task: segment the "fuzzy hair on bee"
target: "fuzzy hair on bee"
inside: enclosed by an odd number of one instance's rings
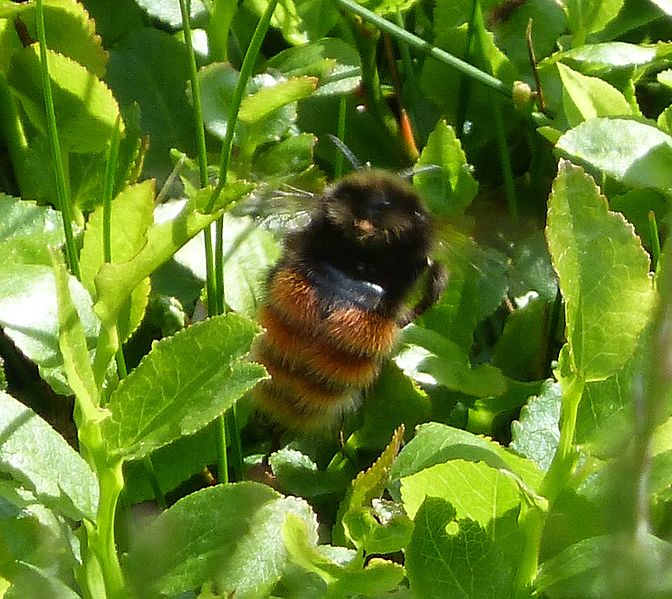
[[[260,324],[265,328],[253,351],[253,358],[265,366],[271,377],[258,384],[254,392],[258,409],[283,428],[298,431],[314,431],[334,428],[344,414],[355,407],[362,392],[374,382],[384,361],[391,354],[399,330],[436,301],[446,283],[445,272],[428,258],[434,240],[432,222],[414,188],[399,176],[382,170],[361,170],[346,176],[325,191],[319,198],[306,226],[285,236],[282,257],[268,275],[265,299],[259,313]],[[420,300],[413,306],[407,305],[409,294],[421,277],[425,281]]]

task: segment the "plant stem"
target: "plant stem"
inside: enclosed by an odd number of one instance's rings
[[[560,437],[556,451],[551,464],[541,484],[541,493],[548,499],[550,506],[556,500],[562,489],[566,487],[576,460],[576,450],[574,444],[574,440],[578,410],[585,385],[585,381],[581,375],[575,374],[569,381],[567,387],[563,386]]]
[[[105,263],[110,263],[112,259],[111,230],[112,208],[112,202],[115,190],[114,187],[120,139],[120,115],[117,116],[107,156],[106,170],[103,188],[103,254]],[[127,369],[123,349],[120,345],[116,352],[115,357],[119,378],[122,379],[127,376]]]
[[[239,77],[232,96],[229,117],[220,155],[219,176],[218,185],[211,195],[207,209],[208,212],[212,210],[219,195],[226,184],[230,164],[234,135],[240,106],[273,13],[278,0],[270,0],[258,22],[243,61]],[[220,416],[217,429],[218,466],[220,481],[228,482],[228,463],[226,434],[228,429],[235,438],[231,442],[233,451],[234,471],[238,477],[243,475],[242,451],[236,450],[240,445],[236,411],[232,409],[226,413],[226,420]],[[213,303],[209,302],[209,308],[215,307],[214,313],[223,313],[225,308],[223,277],[223,221],[220,217],[216,226],[217,233],[214,263]],[[211,289],[209,285],[209,298]]]
[[[201,188],[206,187],[208,183],[207,172],[207,156],[200,90],[200,83],[198,78],[197,69],[193,47],[189,13],[187,5],[188,0],[179,0],[183,24],[183,29],[185,44],[187,49],[189,73],[191,89],[194,123],[194,130],[196,135],[199,171],[199,179]]]
[[[237,3],[230,0],[215,0],[207,28],[208,43],[210,59],[213,61],[224,62],[228,62],[228,43],[230,27],[237,8]]]
[[[493,119],[495,123],[495,130],[500,161],[504,183],[504,187],[509,214],[514,224],[518,224],[518,203],[515,189],[514,180],[502,115],[502,108],[496,98],[491,98]]]
[[[519,526],[523,536],[523,545],[514,581],[514,591],[513,598],[518,599],[524,599],[530,597],[530,591],[538,569],[539,543],[542,535],[546,514],[537,506],[522,500],[519,518]]]
[[[99,543],[97,550],[106,586],[108,599],[128,597],[125,587],[123,576],[117,553],[114,531],[118,499],[124,484],[122,468],[123,463],[120,459],[110,464],[100,465],[98,472],[99,481],[101,493],[98,514],[98,520],[97,535]]]
[[[193,48],[189,11],[186,0],[179,0],[182,18],[185,43],[187,51],[192,100],[194,123],[194,129],[196,137],[200,187],[204,188],[208,185],[207,164],[207,153],[201,101],[200,84],[198,77],[195,55]],[[211,226],[204,228],[204,248],[206,259],[206,275],[208,303],[208,311],[211,315],[216,313],[215,304],[217,295],[216,291],[214,263],[212,249],[212,239]]]
[[[362,73],[361,78],[361,87],[364,93],[367,111],[382,130],[387,132],[392,140],[396,139],[398,134],[395,120],[383,97],[378,69],[378,58],[377,47],[381,32],[366,26],[356,19],[351,19],[351,25],[353,29],[355,43],[360,59]]]
[[[66,243],[65,249],[68,266],[73,275],[81,279],[77,250],[72,229],[72,216],[69,193],[66,183],[66,179],[63,164],[63,157],[58,134],[51,83],[49,72],[43,9],[43,0],[36,0],[36,24],[40,55],[42,88],[47,119],[47,124],[56,179],[56,185],[59,207],[62,214],[63,224]]]
[[[217,420],[216,434],[217,454],[217,460],[218,482],[225,483],[229,482],[228,465],[228,453],[226,427],[227,426],[226,419],[220,416]]]
[[[460,77],[458,85],[455,125],[458,136],[462,136],[464,131],[464,126],[466,119],[466,115],[470,88],[469,84],[469,80],[464,77]],[[468,24],[463,56],[467,62],[471,59],[475,52],[474,41],[476,14],[479,4],[479,0],[472,0],[472,4]]]
[[[510,216],[514,224],[517,224],[518,220],[517,200],[515,190],[514,181],[502,115],[502,109],[496,98],[492,97],[489,89],[487,96],[490,96],[498,150],[504,183],[504,187]],[[475,36],[478,41],[480,48],[480,55],[486,56],[486,31],[480,4],[480,0],[474,0],[473,17],[472,24]]]
[[[115,541],[115,529],[116,511],[120,494],[124,486],[123,471],[123,461],[119,459],[110,460],[106,450],[97,413],[91,414],[85,411],[81,425],[78,431],[82,452],[96,472],[99,483],[100,493],[97,515],[95,526],[87,525],[88,549],[95,555],[104,580],[107,599],[122,599],[128,597],[128,591],[125,586]],[[89,567],[94,567],[93,561]]]
[[[512,98],[512,88],[505,83],[445,51],[438,48],[363,7],[353,0],[331,0],[336,4],[347,11],[358,15],[381,30],[386,32],[415,49],[436,59],[456,69],[471,78],[487,86],[508,98]]]
[[[211,211],[217,198],[226,184],[232,150],[234,134],[241,102],[254,67],[260,49],[278,0],[269,0],[255,30],[241,66],[240,75],[231,100],[229,117],[220,155],[219,176],[219,182],[210,199],[207,211]]]

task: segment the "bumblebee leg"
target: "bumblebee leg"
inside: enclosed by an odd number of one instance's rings
[[[447,286],[449,276],[445,268],[441,265],[429,260],[427,273],[425,277],[425,283],[423,292],[419,302],[413,308],[403,311],[398,320],[398,324],[402,328],[419,316],[437,302],[440,296]]]

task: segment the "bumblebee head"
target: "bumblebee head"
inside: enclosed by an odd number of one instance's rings
[[[336,228],[347,238],[363,245],[379,245],[392,244],[409,237],[426,236],[430,228],[429,217],[422,205],[418,195],[411,185],[395,174],[379,170],[361,170],[346,176],[325,192],[321,199],[319,208],[327,222]]]

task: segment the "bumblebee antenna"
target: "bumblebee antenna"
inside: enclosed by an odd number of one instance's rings
[[[343,155],[347,159],[351,166],[355,170],[361,170],[365,167],[358,158],[354,154],[350,149],[341,139],[336,136],[332,134],[327,134],[329,139],[334,145]]]

